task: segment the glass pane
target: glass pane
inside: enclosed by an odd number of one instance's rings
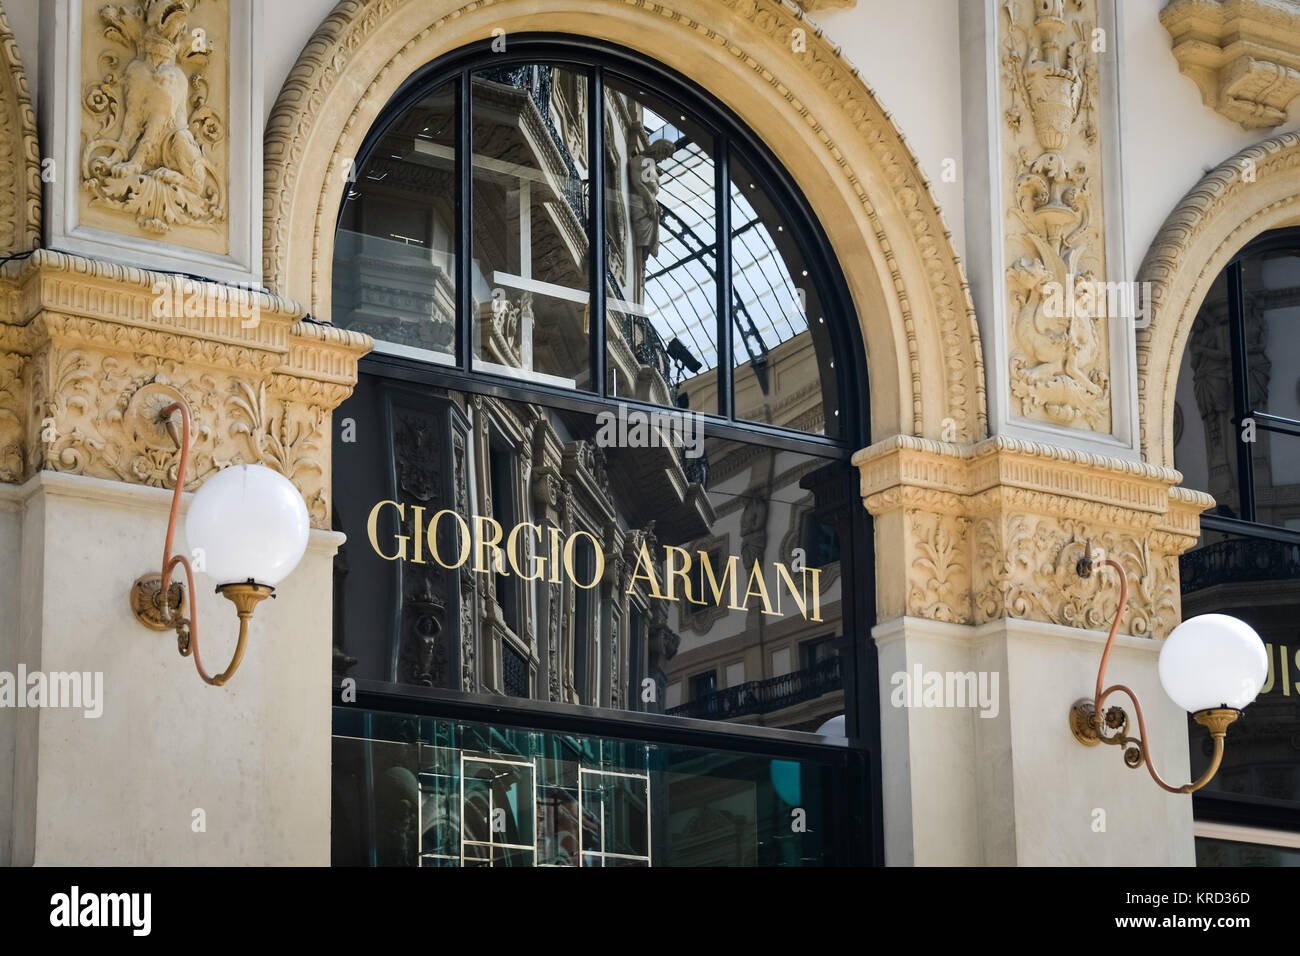
[[[738,749],[708,749],[624,739],[582,737],[433,718],[407,718],[337,706],[334,710],[333,863],[354,865],[579,866],[716,865],[808,866],[861,863],[861,834],[855,828],[859,814],[851,796],[858,782],[851,753],[825,747],[814,756],[775,758]],[[419,795],[412,787],[418,777],[421,788],[438,775],[424,761],[435,758],[434,740],[466,768],[466,831],[459,831],[461,816],[447,812],[425,817],[423,832],[413,829],[401,807]],[[490,801],[494,809],[504,809],[510,823],[480,840],[485,828],[473,821],[488,818],[467,806],[472,799]],[[533,769],[509,761],[535,761],[541,769],[535,816],[529,815]],[[577,787],[556,787],[550,780],[581,781],[582,809],[579,817]],[[531,826],[511,829],[527,817],[536,821],[536,847],[531,842]],[[794,807],[804,810],[804,827],[791,826]]]
[[[1241,518],[1237,451],[1240,432],[1232,422],[1234,411],[1226,277],[1221,273],[1212,286],[1195,320],[1183,357],[1176,387],[1174,418],[1175,467],[1183,473],[1185,486],[1210,493],[1216,500],[1215,514]]]
[[[1256,844],[1197,837],[1195,841],[1196,849],[1196,866],[1202,867],[1300,867],[1300,849],[1270,845]]]
[[[1300,437],[1291,434],[1256,428],[1252,448],[1256,522],[1300,531]]]
[[[454,357],[456,300],[455,236],[455,82],[440,86],[402,113],[384,134],[348,187],[335,240],[332,288],[332,321],[338,326],[365,332],[378,340],[431,351],[437,355]]]
[[[355,442],[335,444],[335,526],[349,536],[339,557],[336,674],[402,686],[433,687],[570,704],[741,722],[813,732],[846,710],[846,688],[857,643],[849,529],[864,518],[848,463],[685,430],[686,448],[645,440],[650,430],[645,422],[619,436],[614,413],[588,414],[363,376],[338,415],[355,420]],[[506,455],[495,436],[506,436],[517,453]]]
[[[477,72],[472,81],[474,282],[472,292],[475,367],[556,385],[590,389],[588,233],[587,204],[587,79],[585,73],[542,63]]]
[[[1295,626],[1300,614],[1300,545],[1206,531],[1200,544],[1180,558],[1183,619],[1206,613],[1222,613],[1238,617],[1254,628],[1266,644],[1270,671],[1260,694],[1236,724],[1220,770],[1205,790],[1300,802],[1300,753],[1294,744],[1300,720],[1300,643]],[[1192,779],[1196,779],[1208,765],[1212,742],[1206,729],[1189,718]]]
[[[716,180],[712,136],[682,109],[637,87],[609,77],[606,87],[605,122],[605,211],[608,258],[607,342],[609,394],[712,413],[718,411],[717,390]]]
[[[832,436],[840,434],[836,367],[829,341],[826,308],[790,224],[772,200],[765,186],[738,157],[731,157],[731,221],[733,357],[736,417]]]
[[[1245,319],[1247,361],[1250,370],[1249,385],[1252,409],[1300,422],[1300,393],[1294,373],[1300,366],[1300,249],[1257,255],[1243,261],[1243,282],[1246,300]]]

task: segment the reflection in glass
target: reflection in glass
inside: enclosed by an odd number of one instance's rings
[[[1300,848],[1247,843],[1200,837],[1195,839],[1196,851],[1196,866],[1203,867],[1290,867],[1300,866]]]
[[[455,260],[455,82],[440,86],[397,117],[349,183],[335,238],[332,290],[332,323],[369,334],[380,340],[452,357],[455,352],[456,277]]]
[[[589,350],[589,295],[587,205],[586,74],[541,63],[476,72],[472,79],[473,167],[473,328],[475,367],[563,386],[590,389]]]
[[[692,866],[715,865],[808,866],[854,863],[847,785],[851,754],[829,751],[820,758],[780,759],[749,753],[508,728],[425,717],[417,718],[340,707],[334,710],[333,863],[339,865],[470,866]],[[805,812],[806,828],[791,828],[791,810],[797,806]]]
[[[717,413],[717,260],[716,181],[712,137],[682,108],[610,77],[606,84],[605,125],[605,210],[609,283],[607,337],[609,394],[711,413]]]
[[[1258,697],[1234,726],[1219,772],[1205,790],[1290,801],[1300,804],[1300,752],[1294,744],[1300,740],[1300,638],[1295,625],[1300,616],[1300,544],[1227,534],[1204,530],[1200,545],[1180,557],[1183,618],[1206,613],[1223,613],[1238,617],[1255,629],[1265,643],[1269,659],[1269,674]],[[1208,764],[1212,742],[1205,728],[1189,719],[1192,779],[1196,779]]]
[[[663,443],[647,447],[603,441],[601,422],[588,414],[365,377],[339,413],[355,420],[357,441],[337,449],[356,465],[336,477],[336,527],[349,536],[342,553],[347,572],[339,578],[342,635],[336,674],[384,682],[813,731],[846,709],[845,691],[854,653],[849,535],[860,515],[852,470],[842,461],[700,434],[692,450]]]
[[[835,360],[830,348],[825,305],[790,224],[762,184],[738,157],[731,157],[731,243],[733,298],[731,309],[736,417],[832,436],[840,435]]]

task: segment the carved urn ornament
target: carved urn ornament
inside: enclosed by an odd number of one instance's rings
[[[1007,19],[1002,55],[1003,75],[1009,89],[1006,119],[1015,148],[1012,216],[1018,245],[1028,254],[1012,258],[1007,273],[1010,321],[1012,325],[1011,390],[1023,415],[1057,424],[1105,431],[1109,426],[1109,379],[1103,308],[1086,304],[1076,290],[1092,290],[1103,267],[1100,231],[1090,208],[1090,166],[1097,136],[1092,117],[1098,82],[1090,48],[1091,27],[1076,15],[1085,5],[1078,0],[1069,0],[1072,15],[1067,15],[1067,0],[1036,0],[1029,24],[1021,3],[1009,0],[1003,6]],[[1025,124],[1022,108],[1027,108],[1030,122]]]

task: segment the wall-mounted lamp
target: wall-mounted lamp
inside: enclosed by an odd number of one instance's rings
[[[1152,764],[1142,709],[1133,691],[1122,684],[1103,688],[1106,666],[1129,597],[1126,571],[1115,561],[1107,558],[1100,563],[1117,571],[1121,588],[1120,601],[1100,663],[1094,698],[1077,700],[1070,709],[1069,724],[1076,739],[1087,747],[1102,743],[1122,746],[1124,762],[1132,769],[1145,764],[1156,784],[1170,793],[1188,794],[1202,788],[1215,776],[1221,764],[1227,728],[1257,696],[1267,675],[1268,661],[1264,644],[1253,629],[1237,618],[1217,613],[1190,618],[1176,627],[1165,640],[1158,659],[1159,678],[1166,694],[1209,730],[1214,744],[1210,765],[1197,781],[1177,787],[1164,783]],[[1116,690],[1125,693],[1133,703],[1140,737],[1128,737],[1129,717],[1123,708],[1113,705],[1103,711],[1105,700]],[[1077,563],[1078,576],[1086,578],[1094,573],[1090,545],[1086,556]]]
[[[169,403],[153,424],[166,428],[182,450],[164,546],[162,571],[137,578],[129,594],[132,611],[141,623],[154,630],[176,632],[178,649],[183,657],[192,653],[199,675],[208,684],[223,686],[239,667],[244,653],[250,620],[257,604],[274,593],[274,585],[293,571],[305,552],[310,524],[305,503],[295,486],[285,477],[262,465],[238,465],[225,468],[206,480],[194,496],[187,515],[186,532],[189,545],[204,556],[202,570],[220,583],[215,590],[235,604],[240,626],[236,649],[227,669],[212,677],[205,670],[198,651],[196,606],[185,616],[185,586],[170,579],[177,564],[184,568],[190,595],[195,593],[193,569],[186,555],[171,553],[190,451],[190,410],[182,400]],[[175,433],[171,417],[179,411],[182,421],[180,435]]]

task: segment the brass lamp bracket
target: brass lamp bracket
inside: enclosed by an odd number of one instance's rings
[[[190,639],[190,620],[184,613],[185,605],[184,585],[177,581],[170,581],[165,602],[161,589],[162,574],[151,573],[140,576],[134,583],[129,596],[132,613],[141,624],[154,631],[176,630],[178,649],[182,656],[189,655]]]
[[[1103,683],[1107,665],[1128,601],[1128,579],[1123,567],[1114,559],[1094,556],[1091,541],[1087,541],[1084,554],[1075,565],[1079,578],[1091,578],[1098,566],[1111,568],[1117,573],[1120,586],[1120,597],[1098,670],[1094,697],[1076,700],[1070,708],[1069,725],[1072,734],[1079,743],[1090,747],[1103,743],[1122,747],[1125,764],[1130,768],[1146,766],[1154,782],[1165,791],[1176,794],[1189,794],[1202,788],[1215,776],[1222,760],[1227,727],[1241,715],[1238,711],[1225,706],[1198,711],[1192,717],[1209,730],[1214,745],[1209,766],[1199,779],[1181,786],[1173,786],[1165,782],[1156,771],[1145,743],[1147,736],[1142,708],[1132,688],[1119,684],[1106,687]],[[1101,710],[1108,696],[1116,692],[1124,693],[1133,703],[1140,737],[1128,737],[1129,717],[1125,710],[1116,704]]]
[[[1078,742],[1089,747],[1104,743],[1124,747],[1124,764],[1133,769],[1141,766],[1144,760],[1142,743],[1140,739],[1127,736],[1129,721],[1128,715],[1122,707],[1112,706],[1105,710],[1104,727],[1114,732],[1108,736],[1103,731],[1102,722],[1098,721],[1094,700],[1082,697],[1072,705],[1069,718],[1071,731]]]
[[[134,582],[129,595],[132,613],[140,623],[151,630],[166,631],[174,628],[177,617],[182,614],[184,606],[184,587],[179,581],[170,582],[165,602],[161,590],[161,573],[150,573],[141,576]]]

